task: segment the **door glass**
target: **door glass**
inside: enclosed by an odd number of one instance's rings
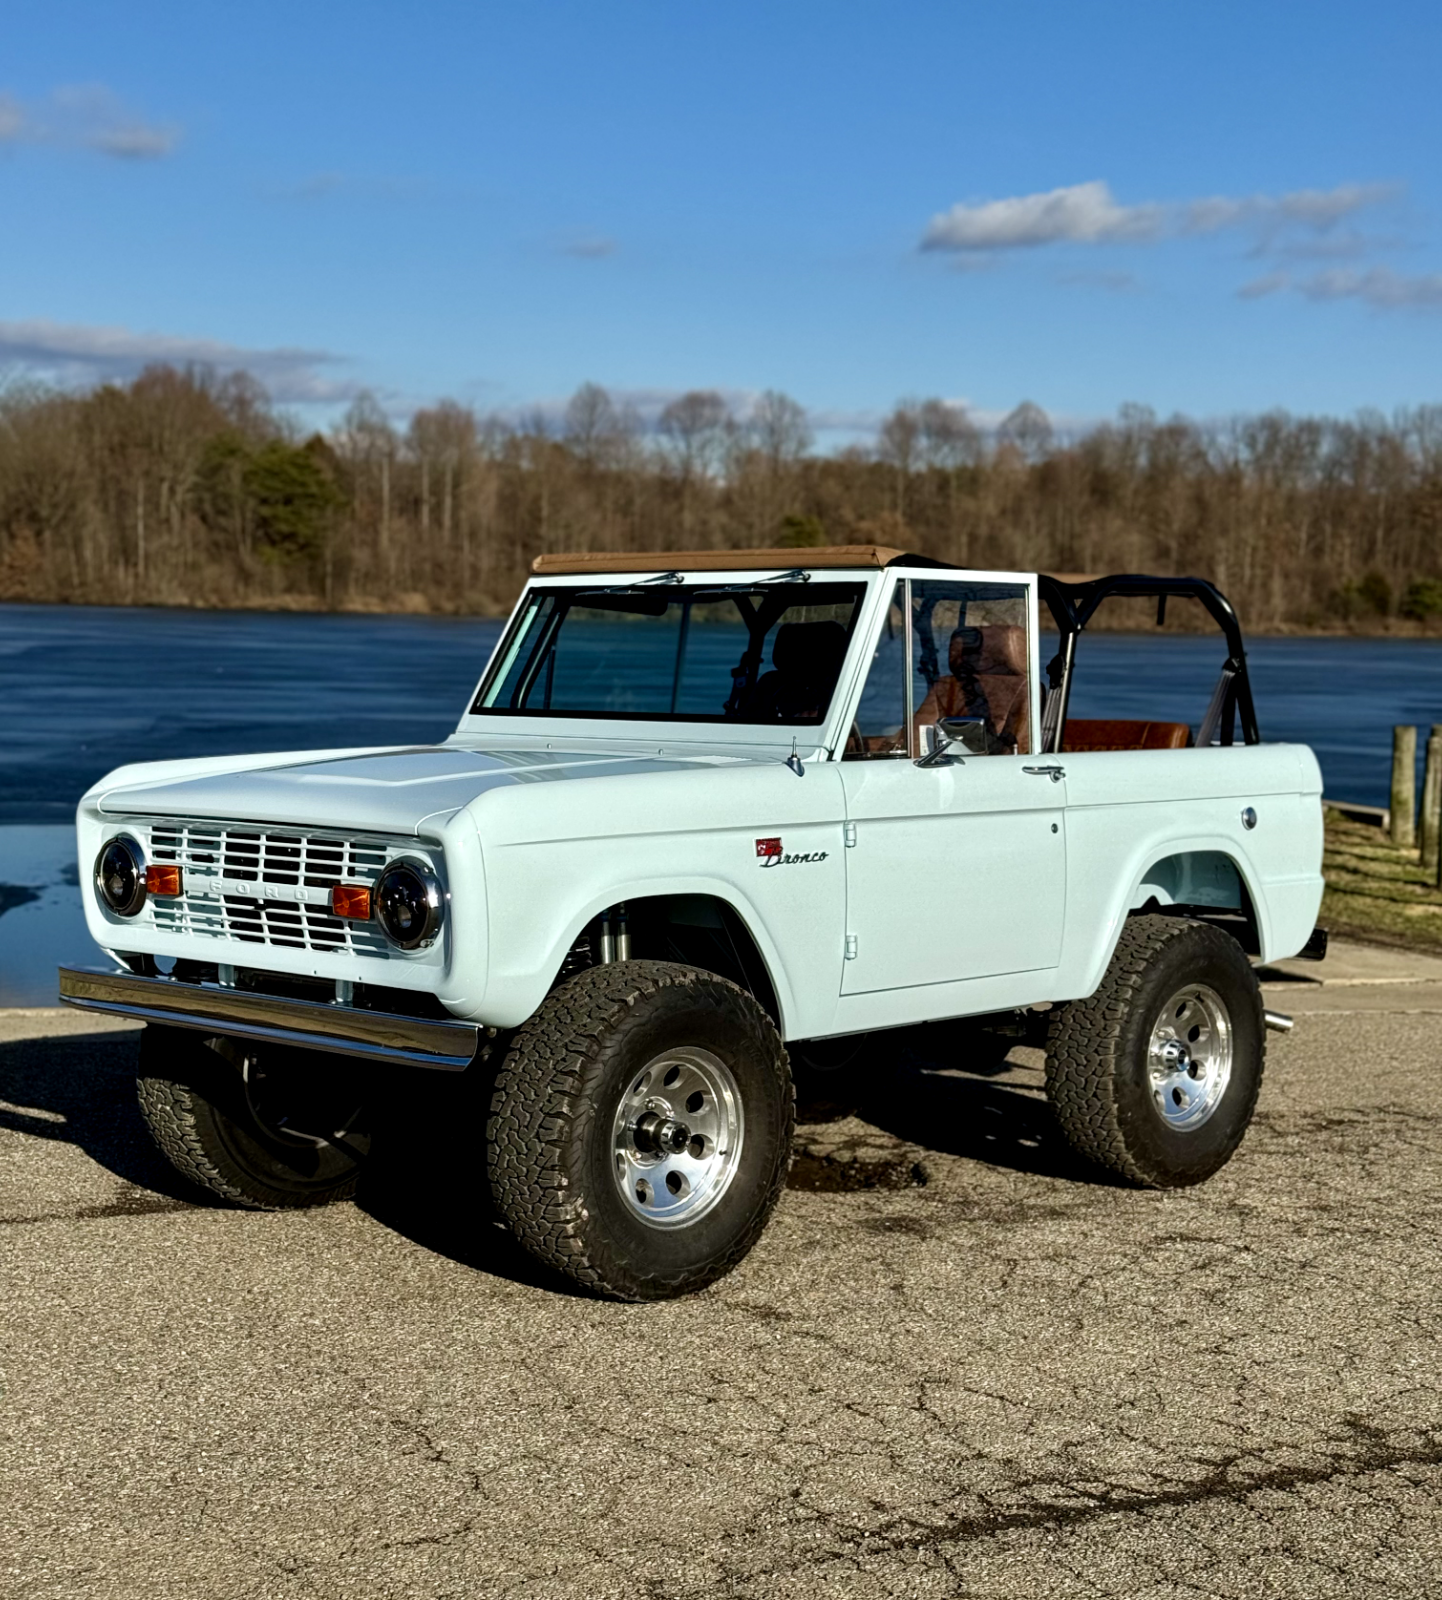
[[[904,585],[897,581],[861,695],[855,725],[850,731],[843,752],[843,760],[907,755],[905,700],[906,655],[905,640]]]
[[[1027,586],[913,579],[911,583],[912,634],[912,693],[918,748],[926,748],[925,728],[947,718],[971,719],[974,728],[964,743],[968,752],[1011,755],[1031,753]]]

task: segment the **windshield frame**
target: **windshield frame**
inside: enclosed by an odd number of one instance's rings
[[[780,574],[698,574],[688,580],[673,572],[652,580],[610,582],[588,579],[567,583],[548,577],[528,585],[470,703],[467,717],[571,724],[606,722],[666,728],[745,729],[764,738],[777,732],[812,738],[828,724],[836,698],[845,691],[847,661],[856,635],[865,626],[869,596],[866,575],[826,572],[816,579],[795,569]],[[768,671],[766,652],[789,609],[810,603],[852,608],[846,621],[846,647],[822,714],[788,719],[675,710],[686,680],[688,637],[695,607],[735,600],[734,622],[738,645],[737,667],[749,670],[748,688]],[[624,612],[624,599],[653,600],[658,618],[680,605],[669,711],[538,707],[486,703],[489,696],[496,696],[519,666],[521,675],[510,693],[528,695],[549,661],[554,662],[554,644],[575,609]],[[557,602],[538,623],[538,616],[548,599]],[[732,682],[729,692],[737,696],[739,684]]]
[[[593,590],[650,588],[648,581],[679,574],[710,588],[792,576],[796,568],[745,568],[676,573],[662,554],[651,571],[616,574],[609,584],[605,571],[579,575],[547,573],[529,580],[469,695],[452,738],[469,746],[607,751],[621,749],[666,754],[683,750],[720,756],[784,756],[795,749],[810,759],[839,754],[854,715],[897,578],[952,576],[966,580],[1027,584],[1031,593],[1028,608],[1030,648],[1035,655],[1037,634],[1037,577],[1036,573],[896,562],[888,567],[800,568],[826,580],[862,583],[867,589],[853,624],[849,646],[823,723],[806,724],[600,719],[519,713],[497,716],[471,710],[508,650],[535,588],[571,586]]]

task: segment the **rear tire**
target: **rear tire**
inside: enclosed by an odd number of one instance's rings
[[[1081,1156],[1136,1185],[1155,1188],[1184,1186],[1206,1181],[1231,1158],[1250,1124],[1262,1078],[1266,1042],[1261,997],[1249,960],[1235,940],[1214,927],[1174,917],[1145,916],[1128,919],[1104,979],[1093,996],[1055,1008],[1050,1015],[1046,1063],[1047,1094],[1064,1135]]]
[[[669,1298],[701,1289],[738,1265],[759,1237],[785,1185],[794,1120],[794,1095],[785,1051],[769,1017],[748,993],[717,975],[677,964],[637,960],[589,968],[557,988],[516,1035],[498,1075],[487,1129],[492,1190],[498,1209],[522,1244],[536,1258],[594,1293],[633,1302]]]
[[[254,1210],[317,1206],[352,1197],[369,1150],[368,1111],[369,1088],[365,1067],[350,1058],[246,1043],[148,1024],[141,1041],[138,1097],[142,1114],[163,1154],[183,1176],[225,1201]]]

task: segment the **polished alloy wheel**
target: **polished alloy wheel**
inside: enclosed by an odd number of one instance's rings
[[[1212,1116],[1227,1090],[1233,1063],[1233,1038],[1229,1011],[1218,993],[1209,986],[1193,984],[1178,990],[1162,1009],[1153,1026],[1148,1049],[1148,1070],[1152,1104],[1170,1129],[1184,1134],[1202,1126]]]
[[[621,1100],[612,1126],[613,1172],[617,1187],[633,1214],[652,1227],[677,1228],[693,1224],[719,1201],[734,1177],[740,1157],[744,1133],[741,1097],[733,1073],[718,1057],[701,1048],[687,1047],[659,1054],[636,1075]]]

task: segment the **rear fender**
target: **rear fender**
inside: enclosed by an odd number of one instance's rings
[[[1173,906],[1200,907],[1221,912],[1250,913],[1255,923],[1258,946],[1265,955],[1273,946],[1267,903],[1255,864],[1224,836],[1199,836],[1173,841],[1118,878],[1114,891],[1092,924],[1102,936],[1066,974],[1062,998],[1077,998],[1095,993],[1111,961],[1127,917],[1151,906],[1164,910]]]

